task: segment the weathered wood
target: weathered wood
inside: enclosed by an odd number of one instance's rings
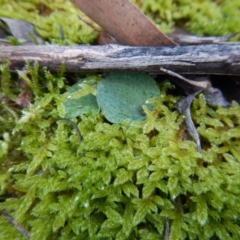
[[[133,47],[110,44],[111,45],[95,46],[86,45],[72,46],[42,45],[32,46],[0,46],[0,63],[7,59],[10,63],[11,69],[19,69],[24,66],[26,60],[33,62],[38,61],[41,67],[47,66],[51,71],[58,71],[62,63],[65,63],[68,72],[95,72],[99,71],[107,72],[115,70],[134,70],[161,74],[160,67],[182,74],[213,74],[236,75],[240,75],[240,44],[219,44],[199,45],[168,47]]]

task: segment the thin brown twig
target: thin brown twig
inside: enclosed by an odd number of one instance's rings
[[[160,70],[163,72],[167,73],[168,75],[176,77],[194,86],[199,87],[203,89],[207,89],[207,88],[211,87],[211,83],[208,81],[203,81],[199,82],[191,80],[188,79],[170,70],[168,70],[164,68],[161,67]]]
[[[30,234],[27,230],[26,228],[25,228],[20,224],[11,216],[6,212],[1,210],[0,212],[0,216],[1,215],[10,223],[20,232],[28,239],[30,239]]]
[[[165,227],[165,231],[164,240],[168,240],[169,239],[170,231],[170,225],[169,220],[167,217]]]
[[[81,133],[77,125],[77,124],[74,123],[74,122],[67,118],[59,118],[54,122],[61,120],[63,120],[69,122],[75,129],[77,133],[78,137],[80,141],[80,144],[82,142],[83,138]]]
[[[97,32],[98,32],[100,38],[101,35],[104,39],[102,43],[103,44],[112,43],[117,43],[116,39],[112,37],[109,33],[104,30],[102,30],[102,29],[95,26],[89,21],[78,15],[78,18],[86,24],[92,28]],[[105,40],[108,39],[110,40],[110,42]],[[100,44],[101,46],[101,43],[99,43]]]
[[[78,18],[83,22],[92,28],[97,32],[100,34],[102,31],[101,29],[93,25],[94,24],[89,21],[85,19],[79,15],[78,14]]]

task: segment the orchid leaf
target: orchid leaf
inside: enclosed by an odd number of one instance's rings
[[[153,98],[159,96],[160,92],[159,88],[156,83],[152,77],[144,73],[132,72],[112,72],[102,81],[99,84],[97,88],[97,101],[107,120],[113,123],[121,123],[128,119],[132,122],[137,121],[142,121],[146,120],[146,115],[143,109],[143,105],[146,105],[151,111],[155,105],[147,103],[147,99]]]

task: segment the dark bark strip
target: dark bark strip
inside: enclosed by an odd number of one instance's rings
[[[229,44],[187,45],[189,46],[163,47],[134,47],[109,44],[111,45],[95,46],[86,45],[72,46],[42,45],[32,46],[0,46],[0,64],[5,60],[9,60],[11,69],[19,69],[24,66],[26,59],[30,62],[38,61],[41,67],[45,66],[54,71],[58,71],[62,63],[65,63],[68,72],[95,72],[99,71],[106,72],[118,70],[134,70],[146,72],[162,74],[160,67],[182,74],[211,74],[234,75],[240,75],[240,44]]]

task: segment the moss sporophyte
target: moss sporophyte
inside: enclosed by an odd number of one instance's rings
[[[18,86],[17,75],[9,71],[8,64],[2,64],[0,70],[1,83],[0,96],[1,100],[0,115],[0,239],[25,239],[24,234],[15,226],[22,226],[33,240],[52,239],[162,239],[169,229],[169,239],[231,239],[240,240],[240,106],[234,101],[229,108],[209,106],[203,94],[199,94],[194,100],[191,106],[191,115],[202,143],[202,154],[198,153],[196,143],[187,133],[183,117],[177,109],[177,103],[183,97],[170,94],[173,86],[169,81],[155,83],[150,79],[143,99],[138,97],[138,90],[132,93],[138,101],[128,104],[133,99],[124,91],[120,93],[127,102],[112,100],[112,86],[107,85],[108,78],[104,79],[96,74],[78,75],[73,84],[72,77],[65,76],[64,71],[54,74],[45,69],[39,69],[37,62],[34,66],[26,64],[26,71],[18,70],[19,77],[27,83],[28,90],[32,92],[32,102],[28,108],[21,108],[14,103],[22,89]],[[192,1],[188,0],[172,1],[148,0],[146,1],[133,1],[164,30],[170,31],[174,25],[186,28],[199,35],[224,35],[238,31],[239,1]],[[1,0],[0,16],[17,18],[32,22],[40,36],[51,42],[61,42],[60,23],[67,43],[93,43],[96,39],[98,34],[78,19],[79,11],[67,0],[42,1],[34,0],[29,2]],[[81,131],[82,140],[80,144],[77,132],[68,121],[55,121],[59,118],[67,118],[75,123]],[[108,92],[109,102],[101,95]]]

